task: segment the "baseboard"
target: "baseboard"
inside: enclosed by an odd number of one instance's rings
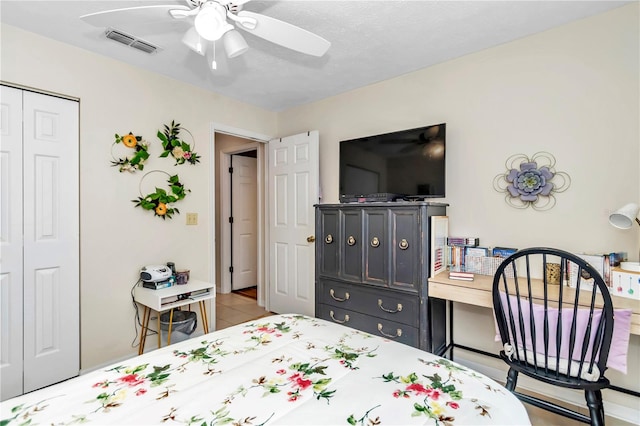
[[[608,417],[614,418],[629,423],[634,424],[638,424],[638,410],[606,400],[604,402],[605,412]],[[506,379],[506,367],[504,370],[475,362],[460,356],[455,356],[456,362],[481,373],[500,383],[504,383]],[[551,397],[563,403],[572,405],[576,408],[585,408],[584,392],[561,388],[553,388],[554,391]],[[521,374],[518,379],[518,388],[540,395],[549,395],[549,385],[537,381],[529,378]]]
[[[82,369],[79,371],[79,375],[83,375],[89,373],[93,371],[100,370],[118,363],[129,360],[133,357],[137,355],[138,347],[137,349],[137,345],[135,349],[136,353],[135,355],[131,354],[120,357],[87,369]],[[147,343],[145,346],[145,353],[158,349],[157,339],[157,335],[154,334],[147,336]],[[198,337],[204,335],[204,334],[201,330],[197,330],[189,337],[192,338]],[[162,341],[163,345],[166,345],[166,337]]]

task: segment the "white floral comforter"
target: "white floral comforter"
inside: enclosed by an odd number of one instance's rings
[[[434,424],[439,425],[530,424],[525,408],[512,394],[491,379],[455,363],[411,347],[319,319],[298,315],[275,315],[239,325],[154,351],[45,389],[3,402],[0,407],[0,425],[67,425],[80,423],[127,425],[164,424],[207,425],[322,425]]]

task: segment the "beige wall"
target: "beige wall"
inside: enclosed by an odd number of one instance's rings
[[[482,245],[515,247],[552,246],[578,252],[598,253],[625,250],[632,260],[638,260],[640,229],[618,230],[608,224],[608,213],[627,202],[640,201],[639,7],[636,3],[617,10],[386,81],[278,114],[279,134],[286,135],[316,128],[320,133],[320,168],[323,202],[336,202],[338,198],[338,152],[340,140],[443,122],[447,122],[447,196],[443,201],[449,203],[450,235],[479,237]],[[508,206],[491,184],[495,176],[505,171],[505,161],[513,154],[532,155],[540,151],[552,153],[557,160],[556,169],[570,174],[571,187],[557,196],[557,205],[550,211],[518,210]],[[494,351],[492,318],[489,310],[460,305],[456,307],[455,332],[459,343]],[[640,371],[640,338],[633,336],[629,361],[632,366],[627,376],[614,372],[609,374],[616,384],[638,390]],[[636,399],[624,397],[617,393],[607,393],[608,401],[636,408],[630,412],[640,421]],[[502,364],[458,351],[458,355],[480,364],[502,368]]]
[[[132,319],[134,314],[130,293],[142,266],[172,261],[180,268],[191,269],[191,277],[213,281],[213,219],[208,212],[214,189],[210,170],[212,158],[210,135],[211,122],[215,122],[261,134],[276,134],[276,119],[274,113],[251,106],[57,42],[2,24],[1,77],[3,81],[80,98],[80,145],[81,367],[87,369],[136,353],[131,344],[135,336]],[[110,167],[111,149],[115,133],[125,134],[130,131],[142,136],[151,143],[151,157],[144,171],[158,169],[179,175],[181,180],[192,193],[175,205],[182,212],[166,222],[139,208],[135,208],[131,200],[139,197],[139,186],[143,173],[119,173],[117,168]],[[163,149],[155,133],[173,120],[179,122],[195,136],[196,150],[202,157],[201,164],[176,166],[168,159],[157,158]],[[186,212],[199,213],[198,226],[186,226]]]

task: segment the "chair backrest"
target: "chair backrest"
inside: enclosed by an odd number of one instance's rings
[[[586,381],[596,382],[604,379],[613,328],[613,308],[608,289],[602,277],[593,267],[580,257],[565,251],[549,248],[529,248],[520,250],[503,261],[495,273],[493,283],[493,302],[497,325],[503,345],[502,358],[513,367],[522,372],[549,382],[571,386]]]

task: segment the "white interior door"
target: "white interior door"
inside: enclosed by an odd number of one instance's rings
[[[257,286],[258,249],[257,244],[257,159],[241,155],[232,155],[232,215],[233,219],[232,228],[232,290],[237,290]]]
[[[0,86],[0,142],[1,147],[0,160],[0,184],[1,188],[0,201],[0,376],[0,400],[22,394],[23,356],[23,293],[22,188],[22,90]]]
[[[269,310],[278,313],[298,313],[314,316],[314,270],[315,258],[314,231],[314,206],[319,200],[319,134],[316,130],[307,133],[271,140],[268,145],[269,217]]]
[[[24,365],[24,391],[28,392],[77,375],[79,371],[79,179],[79,103],[72,101],[25,91],[24,96],[23,174],[24,252],[24,317]]]
[[[18,110],[5,107],[5,94],[17,89],[3,87],[2,194],[3,233],[2,270],[3,279],[2,300],[2,356],[9,352],[13,363],[5,370],[5,362],[3,357],[2,398],[27,392],[76,376],[79,370],[79,191],[78,166],[79,136],[79,108],[77,102],[27,91],[19,91],[22,99],[20,121],[15,121],[12,113]],[[20,382],[5,393],[5,372],[10,377],[20,376]],[[18,135],[13,129],[16,125],[22,129],[22,139],[12,136],[6,138],[11,149],[5,152],[5,134]],[[22,369],[13,371],[19,364],[14,358],[18,353],[20,347],[22,351]],[[15,349],[12,343],[18,341],[17,333],[21,334],[21,343]],[[12,341],[11,350],[5,346],[5,341]],[[21,294],[22,303],[18,304],[17,292]],[[5,132],[5,115],[9,125]],[[16,305],[7,307],[7,301]],[[7,280],[11,284],[5,288]]]

